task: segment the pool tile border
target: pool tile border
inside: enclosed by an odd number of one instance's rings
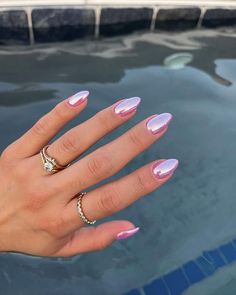
[[[133,289],[122,295],[151,295],[155,294],[162,295],[182,295],[189,288],[193,285],[211,276],[219,269],[227,266],[231,264],[236,262],[236,239],[233,240],[218,247],[214,249],[203,252],[201,256],[197,257],[193,260],[189,261],[182,265],[180,267],[152,280],[143,286],[139,288]]]
[[[222,7],[214,8],[210,7],[186,6],[165,6],[161,5],[149,6],[126,6],[122,7],[96,6],[76,5],[78,6],[68,6],[22,7],[0,8],[0,45],[17,44],[27,44],[76,40],[84,38],[94,39],[100,37],[109,37],[126,34],[138,31],[183,31],[198,28],[203,28],[236,27],[236,7],[226,8]]]
[[[26,11],[18,9],[14,10],[10,10],[8,11],[4,10],[0,10],[0,45],[8,43],[9,44],[29,44],[29,29],[27,15]]]
[[[95,13],[93,9],[69,8],[59,9],[61,8],[38,8],[32,10],[32,20],[34,39],[36,43],[50,42],[67,41],[75,40],[81,38],[94,36],[95,28]]]
[[[181,9],[179,8],[172,8],[166,9],[162,8],[158,11],[155,23],[155,28],[156,30],[173,31],[180,31],[192,29],[196,28],[198,24],[201,14],[201,9],[198,7],[182,7]]]
[[[140,30],[149,30],[151,25],[153,13],[153,9],[144,7],[136,8],[132,7],[128,8],[112,8],[108,7],[101,10],[100,21],[100,35],[106,37],[118,35],[123,34],[128,34]]]
[[[202,22],[202,26],[208,28],[215,28],[225,26],[236,26],[236,9],[214,8],[216,9],[211,9],[207,10],[204,16],[204,18]]]

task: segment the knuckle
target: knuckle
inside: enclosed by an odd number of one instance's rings
[[[97,180],[99,180],[103,179],[103,177],[109,176],[113,170],[113,166],[112,161],[106,154],[101,152],[97,152],[88,160],[87,165],[88,170],[93,177]]]
[[[105,249],[106,247],[107,249],[107,244],[105,240],[101,239],[96,242],[96,247],[95,248],[99,251],[101,251]]]
[[[132,129],[131,131],[130,129],[129,135],[129,139],[132,144],[133,145],[140,150],[143,150],[145,147],[145,143],[142,137],[142,136],[139,135],[136,129]]]
[[[37,211],[41,209],[45,206],[46,200],[50,199],[49,198],[48,193],[49,192],[42,190],[43,185],[39,187],[35,185],[31,185],[29,186],[28,186],[25,192],[25,207],[30,211]]]
[[[97,124],[99,124],[101,127],[105,132],[109,132],[111,128],[111,122],[108,118],[105,112],[103,111],[101,111],[96,114]]]
[[[36,135],[39,136],[43,136],[47,134],[48,132],[48,125],[45,119],[46,118],[42,118],[36,122],[32,128],[32,132]]]
[[[6,147],[2,152],[2,154],[0,151],[0,159],[7,162],[11,161],[15,162],[15,161],[20,159],[17,155],[17,153],[22,144],[20,142],[21,138],[19,138],[13,142]]]
[[[96,227],[94,227],[94,234],[91,236],[93,236],[92,245],[92,249],[100,251],[104,250],[108,245],[105,239],[103,238],[98,238],[100,239],[96,238],[99,236],[97,232],[98,230],[98,228]]]
[[[108,187],[103,189],[99,198],[98,199],[98,208],[99,210],[107,215],[113,214],[113,213],[118,211],[123,208],[122,199],[122,198],[118,189],[114,186],[109,185]]]
[[[10,145],[4,150],[3,151],[1,154],[1,160],[3,161],[7,161],[11,159],[11,146]]]
[[[65,115],[68,113],[64,111],[66,110],[63,108],[61,103],[60,103],[56,105],[52,111],[52,115],[58,119],[60,121],[64,121],[66,120],[68,115]]]
[[[25,208],[30,211],[34,212],[40,210],[43,206],[44,204],[41,199],[32,195],[28,195],[25,199]]]
[[[10,186],[14,185],[12,186],[18,189],[16,190],[21,190],[25,191],[26,187],[27,188],[29,180],[29,176],[30,177],[25,168],[22,169],[22,165],[21,160],[15,161],[11,159],[1,159],[1,165],[0,169],[7,181],[10,185]]]
[[[25,169],[22,169],[22,165],[21,163],[17,163],[14,168],[14,172],[13,173],[14,177],[18,183],[24,183],[29,180],[29,176],[27,168],[28,168],[27,163],[26,164]]]
[[[19,160],[15,161],[14,159],[7,159],[2,162],[1,161],[2,167],[0,168],[4,169],[4,174],[14,182],[20,187],[24,187],[24,185],[26,182],[28,187],[28,183],[31,176],[30,174],[26,172],[30,171],[26,169],[30,168],[29,167],[27,160]],[[22,166],[22,162],[24,161],[25,166],[23,168]]]
[[[62,151],[70,154],[73,153],[77,152],[78,148],[76,147],[78,146],[77,142],[77,138],[70,133],[69,133],[67,134],[66,134],[62,140],[61,145],[61,149]]]
[[[56,237],[60,237],[61,235],[62,229],[64,228],[65,224],[65,223],[62,217],[58,215],[51,217],[45,217],[41,220],[40,229],[46,232],[50,235]]]
[[[149,177],[146,176],[146,174],[139,172],[138,171],[136,176],[137,178],[136,180],[137,190],[142,193],[149,192],[151,189],[153,185],[152,186],[152,182]]]

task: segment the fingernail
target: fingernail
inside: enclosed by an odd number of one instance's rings
[[[81,91],[68,98],[68,101],[69,105],[74,106],[74,107],[79,105],[83,102],[85,101],[89,94],[89,91]]]
[[[146,125],[148,130],[152,132],[154,134],[156,134],[162,131],[166,127],[168,126],[171,121],[173,117],[170,113],[163,113],[161,114],[151,118],[148,120]]]
[[[125,239],[132,236],[139,231],[139,229],[141,228],[137,227],[136,228],[128,230],[123,231],[117,234],[116,239],[117,240]]]
[[[159,179],[165,178],[166,177],[173,173],[176,169],[178,167],[179,161],[175,159],[169,159],[153,166],[153,172],[155,176]]]
[[[131,97],[133,98],[128,98],[122,101],[118,104],[115,106],[114,111],[117,114],[121,116],[125,116],[130,114],[136,110],[141,101],[141,98],[139,97]]]

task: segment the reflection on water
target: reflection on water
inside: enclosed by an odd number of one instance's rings
[[[58,49],[39,47],[30,49],[10,49],[0,53],[0,150],[26,130],[42,115],[51,108],[60,100],[80,90],[88,89],[91,93],[87,109],[75,121],[70,123],[64,130],[84,120],[95,112],[123,97],[140,96],[143,100],[138,112],[134,119],[116,132],[103,139],[100,144],[107,142],[140,120],[154,113],[169,112],[173,113],[174,119],[165,137],[136,159],[118,175],[123,175],[157,158],[179,158],[180,167],[171,181],[159,190],[140,200],[125,210],[115,215],[111,219],[129,219],[141,228],[139,234],[129,240],[116,242],[107,250],[66,259],[34,258],[18,254],[0,254],[0,285],[5,294],[71,294],[90,295],[95,293],[99,295],[119,295],[133,289],[141,288],[153,280],[164,276],[201,256],[203,251],[217,248],[235,239],[236,234],[234,225],[236,221],[235,209],[236,205],[235,192],[235,167],[234,156],[236,148],[236,118],[235,114],[236,102],[236,70],[235,41],[234,37],[209,32],[205,33],[196,32],[187,34],[169,36],[150,34],[94,42],[90,47],[86,42],[57,45]],[[229,281],[229,277],[235,279],[235,272],[229,271],[229,265],[214,272],[208,280],[200,280],[189,288],[189,294],[213,295],[216,277],[218,286],[222,291]],[[179,71],[173,71],[162,64],[167,56],[187,52],[193,56],[193,60]],[[182,288],[176,283],[175,291]]]
[[[173,54],[169,56],[164,59],[164,65],[168,68],[174,70],[182,69],[183,68],[193,60],[193,55],[190,53],[176,53],[178,54]]]
[[[2,104],[8,105],[10,102],[8,95],[12,96],[11,88],[15,90],[13,94],[15,96],[14,103],[20,105],[23,101],[27,102],[52,98],[51,93],[45,93],[41,85],[43,83],[66,83],[85,84],[90,82],[101,83],[117,83],[121,81],[125,75],[126,69],[137,69],[155,65],[162,65],[164,61],[167,57],[185,52],[192,56],[193,60],[190,65],[207,73],[217,82],[223,85],[228,85],[227,80],[224,76],[217,72],[215,61],[232,59],[232,55],[235,50],[235,40],[233,35],[230,37],[226,34],[209,31],[195,31],[175,35],[148,34],[128,36],[93,42],[80,42],[60,44],[53,47],[47,47],[39,46],[32,48],[28,47],[6,48],[2,47],[0,50],[0,79],[1,83],[0,92],[3,98]],[[21,99],[17,99],[17,93],[25,93]],[[52,89],[52,91],[57,91],[57,89]],[[23,75],[20,69],[24,71]]]

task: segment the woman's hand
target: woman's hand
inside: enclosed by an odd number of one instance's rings
[[[172,118],[170,114],[155,115],[144,120],[116,139],[85,156],[65,169],[54,174],[46,172],[39,152],[57,133],[64,125],[78,115],[86,106],[89,93],[84,90],[61,102],[51,111],[43,117],[29,130],[21,137],[6,148],[3,152],[0,159],[0,251],[14,251],[43,256],[69,256],[85,252],[104,249],[115,240],[130,236],[139,230],[131,222],[123,220],[107,222],[96,226],[87,226],[80,217],[77,208],[77,194],[100,182],[116,173],[135,157],[142,152],[157,140],[165,133]],[[172,175],[178,164],[178,160],[158,160],[144,166],[124,177],[89,191],[82,199],[82,208],[85,215],[89,220],[101,219],[127,207],[144,195],[154,190],[167,181]],[[81,155],[102,137],[131,118],[135,113],[140,102],[140,97],[121,100],[114,105],[99,112],[93,117],[81,124],[71,129],[51,144],[47,150],[49,156],[56,159],[60,165],[66,165]]]

